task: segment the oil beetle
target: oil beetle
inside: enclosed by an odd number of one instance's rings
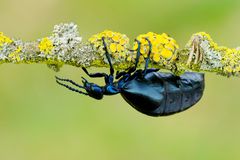
[[[91,74],[83,67],[83,71],[90,77],[94,78],[99,77],[104,77],[106,86],[100,86],[93,83],[89,83],[86,79],[82,77],[83,86],[80,85],[71,80],[62,78],[56,77],[56,82],[72,91],[78,92],[78,93],[86,95],[99,100],[103,98],[104,95],[114,95],[120,93],[123,98],[134,108],[140,112],[147,115],[152,116],[163,116],[170,115],[176,113],[181,112],[189,108],[198,102],[201,98],[203,94],[204,88],[204,74],[200,73],[187,72],[180,76],[177,76],[171,73],[166,73],[158,72],[158,69],[148,69],[149,58],[151,51],[151,43],[147,38],[149,45],[149,52],[146,61],[144,70],[136,70],[138,64],[140,53],[140,42],[136,40],[138,43],[138,47],[136,59],[135,66],[131,68],[127,71],[121,72],[117,72],[116,77],[117,81],[114,81],[114,70],[109,53],[108,52],[104,38],[102,38],[106,57],[110,66],[110,74],[102,73],[97,73]],[[68,82],[77,87],[86,91],[86,92],[81,91],[63,83],[64,82]]]

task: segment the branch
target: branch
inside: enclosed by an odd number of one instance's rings
[[[60,24],[55,26],[52,35],[32,42],[23,42],[22,40],[10,38],[0,32],[0,64],[7,63],[11,63],[18,64],[23,63],[27,64],[40,63],[47,64],[52,69],[59,71],[60,67],[66,64],[78,67],[108,67],[107,59],[104,55],[104,50],[102,42],[103,36],[106,40],[107,48],[110,54],[113,65],[118,70],[124,70],[134,65],[137,53],[140,53],[139,68],[150,51],[150,67],[170,70],[176,74],[180,74],[186,71],[193,71],[198,72],[203,71],[214,72],[226,76],[239,76],[240,70],[240,49],[232,49],[225,47],[218,46],[207,33],[202,32],[194,34],[183,49],[180,50],[175,40],[164,33],[160,35],[152,32],[138,36],[135,41],[133,47],[130,47],[128,38],[126,35],[110,31],[106,31],[96,34],[89,38],[88,42],[82,42],[82,38],[79,34],[77,25],[71,23],[69,24]],[[148,43],[149,40],[152,45],[151,50]]]

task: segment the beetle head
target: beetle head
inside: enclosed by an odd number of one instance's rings
[[[103,98],[103,91],[102,87],[98,86],[98,85],[93,83],[89,83],[84,77],[82,77],[83,81],[82,79],[83,87],[86,91],[89,96],[95,99],[98,99],[99,100]]]

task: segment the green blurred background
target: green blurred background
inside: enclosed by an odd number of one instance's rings
[[[129,106],[120,96],[105,97],[103,101],[97,101],[87,97],[76,94],[56,85],[54,78],[55,74],[73,79],[80,82],[80,76],[84,75],[81,69],[66,66],[57,74],[43,65],[17,65],[5,64],[0,66],[0,160],[68,160],[91,159],[113,159],[117,160],[128,159],[136,159],[140,160],[149,159],[180,160],[224,159],[240,160],[240,115],[240,78],[227,78],[208,73],[206,75],[206,89],[203,98],[196,106],[185,112],[168,117],[152,118],[139,113]],[[91,35],[106,29],[110,29],[126,34],[132,39],[141,33],[151,31],[159,33],[166,32],[176,39],[182,48],[194,32],[205,31],[210,33],[215,41],[221,45],[232,47],[240,46],[240,4],[238,0],[199,0],[195,1],[187,0],[121,0],[117,1],[109,0],[96,1],[92,0],[20,0],[0,0],[0,30],[9,36],[20,38],[28,41],[47,36],[51,33],[54,24],[72,21],[79,25],[80,31],[85,40]],[[94,68],[90,71],[104,71],[108,70]],[[94,82],[103,83],[101,79]]]

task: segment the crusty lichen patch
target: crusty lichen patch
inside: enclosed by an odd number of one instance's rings
[[[233,76],[239,76],[240,74],[240,50],[234,49],[227,49],[224,53],[221,61],[223,65],[223,74],[229,76],[235,75]]]
[[[205,71],[214,72],[226,76],[240,76],[240,50],[220,46],[212,40],[209,34],[202,32],[194,34],[184,48],[180,49],[175,39],[174,39],[165,33],[161,34],[150,32],[137,36],[133,44],[129,44],[129,38],[124,34],[107,30],[96,34],[90,37],[87,42],[83,42],[78,30],[77,25],[73,23],[63,23],[54,26],[53,33],[49,36],[37,40],[32,42],[23,42],[22,40],[9,37],[0,32],[0,64],[5,63],[25,63],[29,64],[36,63],[42,63],[46,64],[53,70],[57,71],[65,64],[66,64],[78,67],[109,67],[103,44],[103,39],[105,40],[107,49],[111,57],[112,62],[116,70],[124,70],[135,64],[137,53],[139,49],[140,59],[140,64],[144,64],[149,52],[149,41],[152,47],[150,57],[149,67],[152,67],[162,69],[167,69],[179,75],[185,71]],[[200,54],[202,57],[198,58]]]
[[[14,41],[13,40],[3,34],[3,32],[0,32],[0,49],[3,49],[1,47],[5,44],[10,44]]]
[[[12,59],[12,61],[16,62],[20,62],[21,60],[20,53],[22,50],[22,49],[19,45],[16,50],[12,52],[7,56],[11,59]]]
[[[41,52],[45,54],[51,54],[53,49],[54,48],[53,43],[48,37],[44,37],[46,38],[43,38],[40,42],[38,46],[40,51]]]
[[[122,34],[118,32],[114,32],[110,30],[105,30],[105,31],[98,33],[89,38],[88,40],[90,44],[93,48],[96,53],[100,55],[101,59],[96,63],[94,64],[104,65],[102,66],[108,65],[108,62],[106,58],[105,53],[106,52],[103,43],[103,38],[104,40],[107,48],[106,48],[109,53],[111,57],[112,62],[115,68],[119,68],[119,69],[123,68],[127,68],[128,64],[127,58],[128,58],[130,54],[132,54],[130,50],[129,49],[129,38],[124,34]]]
[[[187,48],[191,48],[192,42],[196,40],[200,48],[200,50],[204,56],[202,61],[200,65],[200,70],[213,72],[217,72],[219,74],[227,76],[239,76],[240,70],[240,52],[238,49],[232,48],[228,48],[224,46],[220,46],[216,43],[213,40],[210,36],[210,35],[204,32],[200,32],[195,34],[194,34],[189,42],[186,47]]]
[[[143,62],[143,59],[147,58],[149,51],[149,42],[151,43],[152,47],[151,53],[150,56],[150,65],[152,65],[156,68],[160,68],[163,67],[171,70],[173,66],[172,66],[175,62],[175,61],[178,56],[177,53],[179,52],[176,52],[179,47],[175,39],[174,39],[165,33],[159,34],[151,32],[147,32],[149,33],[139,35],[136,39],[141,43],[140,50],[141,55],[140,58],[140,62]],[[136,55],[137,46],[138,48],[138,43],[136,42],[135,41],[133,48],[134,49]]]

